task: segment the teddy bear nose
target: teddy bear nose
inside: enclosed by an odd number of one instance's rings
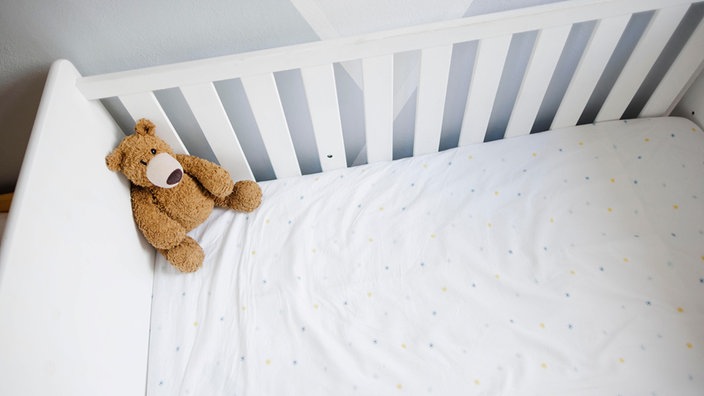
[[[167,183],[170,185],[174,185],[180,182],[182,178],[183,174],[183,173],[180,169],[176,169],[169,175],[167,179]]]
[[[179,162],[173,157],[167,153],[160,153],[153,157],[148,163],[146,171],[146,177],[154,186],[164,188],[171,188],[176,186],[183,179],[183,169]]]

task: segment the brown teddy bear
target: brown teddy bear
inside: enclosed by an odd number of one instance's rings
[[[109,170],[122,172],[131,182],[131,200],[135,222],[149,243],[155,247],[166,259],[182,272],[194,272],[202,266],[205,253],[196,241],[185,234],[207,219],[215,205],[246,212],[252,211],[260,205],[262,193],[260,187],[253,181],[240,181],[234,183],[227,171],[212,162],[189,155],[175,154],[167,144],[155,135],[155,125],[147,119],[140,119],[135,126],[135,133],[124,138],[115,150],[105,158]]]

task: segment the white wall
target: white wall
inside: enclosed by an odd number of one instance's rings
[[[23,0],[19,1],[0,1],[0,126],[0,193],[11,191],[15,184],[49,65],[57,58],[70,59],[84,75],[116,71],[284,45],[459,17],[555,1],[559,0],[445,0],[437,1],[415,0],[216,0],[210,1],[126,0],[69,0],[63,1]],[[412,89],[400,89],[399,98],[410,96]]]

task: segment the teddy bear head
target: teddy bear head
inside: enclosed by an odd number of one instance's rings
[[[168,144],[155,135],[155,125],[147,119],[140,119],[135,126],[135,133],[124,138],[120,143],[105,159],[109,170],[122,172],[133,184],[144,187],[158,187],[167,188],[176,187],[183,177],[183,169],[181,165],[174,157],[174,152]]]

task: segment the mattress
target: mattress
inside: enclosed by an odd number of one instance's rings
[[[430,155],[263,183],[264,204],[250,215],[217,209],[209,219],[191,233],[207,251],[204,267],[194,274],[180,274],[160,257],[156,262],[147,393],[154,395],[240,395],[555,394],[699,394],[704,387],[704,134],[693,123],[679,118],[655,118],[588,125],[459,148]]]

